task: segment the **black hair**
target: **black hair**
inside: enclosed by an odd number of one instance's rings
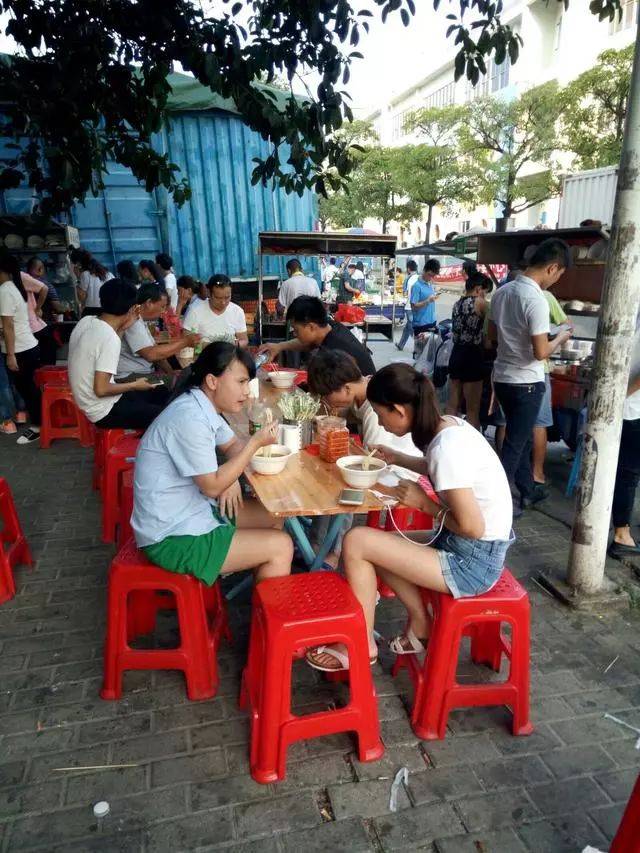
[[[139,262],[139,268],[148,270],[152,275],[155,282],[163,287],[164,285],[164,275],[158,265],[153,260],[144,259]]]
[[[171,256],[165,253],[158,253],[155,258],[156,263],[163,269],[170,270],[173,266],[173,260]]]
[[[191,367],[185,390],[201,386],[207,375],[221,376],[234,361],[238,361],[246,367],[250,379],[255,378],[256,372],[254,360],[247,350],[229,342],[215,341],[206,346]]]
[[[351,261],[347,264],[347,268],[357,268],[357,264],[356,263]]]
[[[477,271],[468,277],[465,283],[465,291],[469,292],[480,286],[486,293],[490,293],[493,288],[493,281],[486,275]]]
[[[336,261],[336,259],[335,257],[331,257],[330,260],[330,264],[335,265]]]
[[[0,255],[0,271],[7,273],[10,275],[13,282],[25,302],[27,302],[27,293],[22,282],[19,263],[15,257],[9,253],[1,250]]]
[[[132,283],[124,281],[118,278],[112,278],[103,284],[100,288],[99,295],[101,308],[106,313],[116,316],[124,316],[136,303],[137,292],[136,288]]]
[[[409,365],[401,363],[393,363],[381,369],[371,378],[367,387],[367,399],[372,403],[390,408],[396,405],[410,405],[413,410],[413,422],[411,434],[414,443],[420,450],[425,451],[435,435],[441,416],[434,387],[429,379]]]
[[[138,305],[142,305],[144,302],[149,301],[155,303],[159,302],[166,293],[166,291],[154,282],[146,281],[141,284],[136,293],[136,300]]]
[[[326,326],[329,321],[327,312],[324,305],[319,298],[310,296],[302,295],[293,300],[287,311],[286,318],[287,322],[303,324],[315,323],[319,326]]]
[[[407,261],[406,267],[407,273],[412,272],[417,272],[418,266],[416,261],[410,259],[410,260]]]
[[[203,285],[200,281],[189,275],[183,275],[177,278],[177,287],[180,288],[190,290],[193,294],[198,295],[200,292]]]
[[[437,259],[431,258],[425,264],[423,270],[424,272],[433,274],[434,275],[438,275],[440,271],[441,267],[440,263]]]
[[[313,356],[308,365],[308,389],[313,394],[324,397],[340,389],[348,383],[358,382],[363,376],[354,358],[342,351],[335,350],[321,349]]]
[[[207,284],[207,288],[211,290],[214,288],[223,288],[232,287],[232,283],[230,278],[227,274],[217,273],[211,276]]]
[[[138,274],[134,262],[130,259],[126,259],[118,262],[116,269],[118,277],[122,280],[138,284]]]
[[[292,274],[297,271],[302,269],[299,259],[290,259],[286,264],[286,268],[289,273]]]
[[[462,264],[462,270],[468,277],[478,272],[476,263],[471,260],[465,260]]]
[[[26,270],[29,274],[30,271],[36,263],[44,263],[41,258],[37,256],[32,256],[27,262],[26,266]]]
[[[362,261],[360,261],[356,263],[356,268],[361,271],[364,271],[364,265]]]
[[[81,249],[78,251],[76,263],[78,263],[83,271],[87,271],[92,275],[98,277],[100,280],[105,281],[109,271],[95,258],[86,250]]]
[[[571,255],[569,247],[564,241],[556,238],[551,238],[544,241],[538,245],[528,261],[527,266],[532,268],[541,267],[555,263],[560,267],[566,269],[571,268]]]
[[[70,246],[68,250],[69,258],[72,264],[80,264],[85,251],[79,247]]]

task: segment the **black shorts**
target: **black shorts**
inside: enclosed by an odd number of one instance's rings
[[[449,363],[449,378],[464,383],[479,382],[483,380],[485,375],[484,356],[484,351],[482,345],[464,344],[454,344],[451,353]]]

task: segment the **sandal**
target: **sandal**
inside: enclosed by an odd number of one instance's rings
[[[349,670],[349,660],[346,654],[328,646],[321,645],[307,652],[305,656],[306,662],[313,668],[322,672],[340,672]],[[334,659],[338,665],[336,666],[327,666],[317,662],[317,658],[323,655],[328,655]],[[370,665],[376,664],[379,656],[376,655],[369,659]]]
[[[398,635],[389,642],[389,647],[392,652],[397,655],[420,654],[426,651],[428,642],[428,638],[418,638],[410,628],[409,628],[404,635]]]

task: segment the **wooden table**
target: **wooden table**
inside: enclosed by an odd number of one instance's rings
[[[393,342],[393,324],[391,320],[382,315],[368,315],[365,319],[365,346],[368,341],[370,333],[379,333],[391,342]]]

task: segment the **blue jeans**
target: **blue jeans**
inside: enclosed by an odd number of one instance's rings
[[[0,422],[12,419],[15,415],[16,409],[12,390],[5,363],[5,358],[0,355]]]
[[[397,345],[399,349],[403,350],[405,346],[409,339],[413,334],[413,322],[412,311],[405,311],[405,317],[406,321],[400,340]]]
[[[494,386],[495,393],[504,413],[506,424],[505,436],[501,453],[501,460],[510,485],[515,485],[524,500],[533,496],[534,484],[531,463],[533,428],[539,413],[545,390],[544,382],[525,384],[512,384],[496,382]]]

